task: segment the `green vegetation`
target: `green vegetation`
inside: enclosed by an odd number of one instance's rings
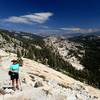
[[[72,39],[71,40],[75,42],[82,43],[83,45],[84,51],[85,49],[85,54],[83,55],[83,59],[81,59],[81,64],[85,66],[85,68],[82,72],[80,77],[83,77],[85,80],[85,82],[95,87],[100,88],[100,38],[99,38],[96,36],[84,36],[86,37],[79,36],[81,37],[77,37]]]
[[[88,39],[84,41],[87,41],[84,43],[85,51],[85,55],[83,57],[82,61],[81,61],[84,66],[85,66],[85,70],[88,70],[88,74],[87,72],[88,76],[89,77],[87,77],[89,81],[88,83],[93,85],[99,88],[100,88],[100,39],[89,39],[91,40]]]

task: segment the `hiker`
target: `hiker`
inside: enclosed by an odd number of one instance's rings
[[[13,89],[19,89],[19,81],[18,83],[19,77],[19,69],[20,65],[18,64],[17,60],[12,60],[11,62],[13,63],[10,67],[9,73],[11,81],[12,81],[12,85]],[[15,85],[16,85],[16,86],[15,87]]]

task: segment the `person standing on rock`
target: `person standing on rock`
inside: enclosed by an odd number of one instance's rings
[[[19,89],[19,81],[18,83],[19,77],[19,69],[20,65],[18,64],[17,60],[13,60],[10,62],[14,63],[10,66],[9,70],[10,68],[9,72],[10,78],[12,82],[12,86],[14,90],[17,89]]]

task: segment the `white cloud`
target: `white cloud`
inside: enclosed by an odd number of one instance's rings
[[[67,31],[78,32],[82,29],[78,28],[59,28],[62,30]]]
[[[44,12],[40,13],[36,13],[27,15],[19,16],[12,16],[8,18],[4,19],[4,21],[9,22],[16,23],[20,23],[31,24],[35,22],[36,23],[40,23],[41,24],[46,22],[49,18],[49,17],[53,16],[53,13],[49,12]]]
[[[10,17],[6,19],[3,20],[6,22],[19,23],[25,23],[27,24],[32,23],[27,20],[27,19],[20,17],[13,16],[11,17]]]
[[[87,29],[83,28],[59,28],[62,30],[67,32],[68,33],[74,33],[78,32],[83,33],[89,33],[98,31],[98,29],[86,28]]]

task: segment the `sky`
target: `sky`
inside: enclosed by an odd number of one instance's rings
[[[63,31],[68,33],[75,32],[87,32],[85,31],[91,32],[95,30],[99,30],[100,26],[100,0],[0,0],[0,28],[9,29],[11,30],[22,31],[37,33],[40,32],[40,33],[45,32],[43,33],[50,32],[63,32]]]

